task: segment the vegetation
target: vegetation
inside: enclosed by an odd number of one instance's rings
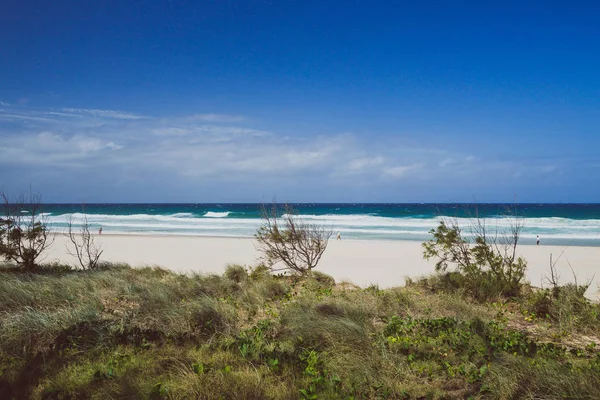
[[[82,215],[83,215],[79,232],[74,231],[73,226],[73,216],[70,216],[68,220],[68,229],[66,235],[71,244],[70,249],[68,249],[69,254],[76,257],[80,267],[85,270],[88,269],[97,269],[100,265],[100,257],[103,252],[101,246],[96,243],[94,235],[91,234],[89,222],[83,206],[82,207]]]
[[[269,208],[263,205],[262,212],[262,223],[255,235],[258,250],[262,253],[264,262],[272,268],[278,263],[283,263],[283,269],[288,270],[296,274],[304,275],[309,273],[316,267],[327,247],[329,239],[333,233],[331,228],[309,222],[297,216],[295,210],[289,205],[280,206],[276,202]]]
[[[457,274],[447,275],[452,284],[463,288],[472,296],[479,300],[484,301],[501,296],[518,296],[521,289],[527,265],[524,259],[516,257],[516,250],[523,225],[519,218],[513,216],[509,229],[501,232],[497,228],[489,230],[484,219],[476,217],[471,222],[470,236],[464,235],[461,227],[456,219],[442,220],[437,228],[430,232],[433,237],[430,241],[423,243],[424,251],[424,257],[428,260],[432,258],[436,259],[436,271],[445,273],[451,263],[455,266]]]
[[[11,204],[4,195],[6,216],[0,223],[0,254],[14,263],[0,265],[0,399],[102,399],[131,398],[162,399],[519,399],[594,399],[600,392],[600,305],[583,297],[588,285],[560,284],[551,259],[548,289],[535,289],[523,283],[526,261],[514,257],[521,225],[513,224],[507,236],[490,235],[481,219],[472,227],[473,244],[463,235],[457,223],[442,222],[424,246],[426,258],[437,258],[437,274],[402,287],[383,290],[374,285],[363,289],[313,270],[325,250],[332,231],[297,219],[290,208],[280,217],[276,205],[267,212],[256,237],[267,263],[251,269],[238,265],[228,265],[223,275],[179,274],[159,268],[139,268],[99,262],[101,251],[94,243],[86,220],[79,236],[70,227],[68,235],[82,270],[62,265],[38,265],[38,258],[50,243],[37,197]],[[295,275],[273,275],[273,265],[279,261]]]
[[[44,213],[40,196],[30,191],[29,196],[22,195],[12,201],[6,193],[0,193],[2,201],[2,215],[0,219],[0,257],[15,263],[23,269],[32,270],[36,268],[44,251],[52,244],[53,238],[48,231],[47,219]]]
[[[567,288],[561,296],[574,296],[580,306],[570,308],[573,318],[586,320],[585,324],[572,323],[567,332],[555,325],[553,302],[547,317],[536,314],[540,292],[522,290],[521,299],[482,303],[471,300],[464,290],[449,288],[442,274],[398,288],[382,290],[375,286],[362,289],[316,272],[302,279],[292,276],[273,276],[265,266],[250,270],[238,265],[229,265],[224,275],[183,275],[157,268],[130,268],[125,265],[102,264],[97,270],[73,270],[59,266],[48,266],[35,275],[8,264],[0,269],[0,399],[148,398],[259,399],[421,399],[461,399],[470,398],[501,399],[546,398],[593,399],[600,390],[599,307]]]

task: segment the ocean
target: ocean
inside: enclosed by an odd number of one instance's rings
[[[331,227],[335,233],[339,231],[343,240],[402,240],[425,241],[431,237],[429,231],[436,227],[442,217],[456,217],[461,225],[469,227],[470,219],[476,212],[487,219],[487,226],[502,230],[509,226],[511,220],[505,216],[508,208],[521,217],[524,227],[521,237],[521,243],[534,244],[538,235],[542,244],[573,246],[600,246],[600,204],[520,204],[507,206],[503,204],[383,204],[293,204],[299,216]],[[91,228],[95,231],[102,227],[105,234],[218,236],[223,237],[252,237],[261,221],[260,204],[86,204],[85,209]],[[45,204],[43,212],[47,213],[50,227],[56,231],[65,231],[70,215],[74,220],[74,224],[78,225],[82,218],[82,206],[78,204]]]

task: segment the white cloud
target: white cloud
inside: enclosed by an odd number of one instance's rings
[[[1,114],[0,112],[0,119],[9,120],[24,120],[33,121],[48,122],[52,122],[54,121],[50,118],[38,116],[34,115],[36,114],[25,115],[27,114],[9,113],[2,112]]]
[[[198,114],[192,115],[186,118],[187,120],[192,121],[196,121],[211,122],[215,123],[219,122],[226,123],[231,123],[242,122],[246,119],[242,116],[222,114],[206,113],[208,114]]]
[[[91,162],[97,157],[110,152],[122,149],[124,147],[116,143],[98,138],[79,134],[67,137],[51,132],[43,132],[33,135],[10,137],[4,140],[0,150],[13,165],[17,164],[33,166],[79,167],[86,165],[85,161]]]
[[[267,135],[267,132],[259,130],[239,127],[229,126],[222,126],[205,125],[194,128],[199,132],[209,133],[217,135],[246,135],[263,136]]]
[[[413,171],[420,169],[425,165],[421,164],[414,164],[412,165],[405,165],[399,166],[387,167],[383,169],[383,173],[390,176],[394,178],[403,178],[407,176],[408,172]]]
[[[455,159],[450,157],[451,158],[446,158],[438,163],[439,167],[443,168],[451,165],[456,163],[456,161]]]
[[[541,175],[554,171],[548,161],[535,165],[528,159],[528,166],[517,160],[477,160],[477,169],[470,163],[476,159],[471,156],[438,148],[411,147],[399,142],[378,143],[370,138],[361,138],[349,133],[320,135],[308,131],[298,135],[269,132],[242,122],[241,118],[214,114],[161,118],[140,116],[120,111],[66,108],[58,109],[31,109],[15,106],[0,113],[0,162],[4,167],[16,165],[29,167],[33,171],[57,171],[65,176],[82,168],[91,168],[109,176],[149,185],[159,183],[147,180],[148,176],[164,176],[162,183],[168,185],[175,181],[191,186],[201,186],[207,182],[258,183],[275,187],[287,185],[312,185],[316,180],[326,186],[365,187],[369,185],[391,186],[393,179],[403,183],[445,181],[448,177],[470,183],[478,175],[510,177],[516,171],[525,170],[528,175]]]
[[[162,128],[157,128],[152,130],[152,133],[159,136],[183,136],[193,134],[195,131],[195,129],[184,128],[172,127],[160,127]]]
[[[364,170],[367,168],[369,168],[383,164],[385,161],[384,157],[378,156],[374,156],[376,157],[371,157],[357,158],[350,161],[346,166],[347,170],[355,172]]]
[[[147,117],[134,114],[126,112],[110,110],[89,109],[73,108],[62,108],[61,111],[68,113],[80,114],[87,115],[95,117],[104,118],[120,119],[129,120],[135,120],[147,118]]]

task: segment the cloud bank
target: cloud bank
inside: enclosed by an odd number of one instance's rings
[[[0,176],[4,188],[12,190],[33,184],[62,189],[61,193],[51,195],[59,201],[76,201],[78,191],[109,194],[114,202],[151,194],[147,201],[157,201],[162,193],[168,201],[173,199],[168,194],[185,197],[202,191],[201,201],[219,200],[217,191],[222,190],[223,197],[235,201],[259,201],[259,197],[284,191],[290,200],[306,201],[343,200],[356,197],[360,191],[360,201],[369,201],[369,191],[377,190],[390,196],[407,188],[430,187],[467,187],[472,180],[505,179],[504,184],[560,173],[560,165],[543,160],[529,160],[525,165],[522,160],[479,158],[477,154],[440,148],[409,145],[400,137],[365,137],[350,133],[303,132],[296,136],[284,135],[255,126],[244,116],[203,113],[174,117],[145,116],[123,111],[78,108],[38,109],[0,103]],[[209,196],[201,188],[209,188]],[[373,195],[372,201],[382,200]]]

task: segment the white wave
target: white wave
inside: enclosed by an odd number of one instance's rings
[[[344,234],[355,233],[375,234],[380,235],[423,235],[428,233],[425,231],[418,231],[400,230],[378,229],[367,229],[353,228],[350,228],[339,231]]]
[[[363,215],[345,216],[327,215],[302,215],[297,217],[302,220],[308,220],[338,227],[365,227],[373,228],[380,227],[409,228],[420,229],[425,228],[430,229],[436,226],[442,218],[438,217],[425,219],[421,218],[395,218]],[[113,222],[126,223],[142,222],[151,223],[155,222],[192,223],[203,223],[203,218],[223,218],[231,214],[229,212],[208,212],[202,217],[195,217],[190,213],[185,213],[170,215],[159,215],[141,214],[127,215],[87,214],[88,221],[103,222]],[[522,221],[526,229],[542,228],[547,229],[588,230],[597,230],[600,234],[600,220],[574,220],[553,217],[551,218],[527,218]],[[57,223],[67,223],[69,216],[76,220],[82,220],[85,214],[77,213],[71,214],[49,215],[50,222]],[[261,221],[257,218],[228,218],[218,223],[227,224],[231,223],[249,225],[255,225]],[[500,228],[505,228],[510,226],[511,221],[504,219],[488,219],[486,223],[489,229]],[[472,221],[468,218],[457,218],[459,225],[463,227],[469,227]]]
[[[185,218],[194,217],[194,215],[193,213],[189,213],[185,212],[187,213],[177,213],[170,215],[170,217],[177,218]]]
[[[200,217],[190,213],[180,213],[168,215],[139,214],[129,215],[97,214],[87,214],[88,221],[93,227],[104,226],[111,232],[124,232],[139,234],[186,234],[206,236],[239,236],[250,237],[261,223],[261,218],[226,218],[231,212],[209,212]],[[327,214],[329,215],[298,215],[299,219],[325,225],[342,232],[342,237],[356,238],[417,239],[422,240],[429,237],[429,231],[437,226],[443,217],[419,218],[411,217],[393,218],[365,214],[345,215]],[[600,242],[600,220],[574,220],[557,217],[548,217],[544,218],[526,218],[522,220],[524,227],[521,237],[525,239],[534,239],[538,235],[544,240],[584,240]],[[68,222],[69,217],[73,217],[73,224],[78,225],[83,220],[84,214],[75,213],[59,215],[48,215],[49,224],[57,228],[64,228]],[[486,224],[489,231],[506,231],[512,221],[505,218],[487,218]],[[469,234],[472,220],[468,218],[457,218],[456,220],[463,229],[466,236]]]
[[[253,226],[238,224],[218,224],[220,225],[203,223],[193,224],[180,224],[158,223],[128,223],[126,224],[114,222],[105,222],[102,226],[109,227],[142,228],[153,229],[168,229],[172,230],[176,229],[187,230],[216,230],[239,229],[254,229]],[[256,227],[260,224],[257,222]]]
[[[469,218],[451,218],[443,217],[421,218],[406,217],[400,218],[374,216],[363,214],[358,215],[298,215],[297,217],[302,220],[308,220],[323,223],[332,223],[337,226],[359,225],[366,226],[385,226],[408,227],[435,227],[441,220],[448,219],[456,220],[461,227],[468,227],[472,225],[473,220]],[[523,218],[522,222],[526,228],[561,228],[563,227],[571,229],[600,229],[600,220],[575,220],[558,217],[546,217],[544,218]],[[510,218],[489,218],[484,221],[489,228],[505,228],[510,227],[513,222]]]
[[[204,214],[204,217],[211,218],[222,218],[227,217],[230,213],[229,211],[223,212],[213,212],[209,211]]]
[[[187,216],[182,215],[187,213],[182,213],[179,216],[169,215],[135,214],[131,215],[101,214],[91,214],[73,213],[71,214],[64,214],[50,217],[52,222],[61,223],[67,222],[69,217],[71,217],[76,220],[80,220],[84,218],[84,215],[90,221],[104,222],[105,221],[120,221],[124,222],[131,221],[154,221],[177,222],[184,220],[198,220],[201,218],[194,218],[192,213]]]
[[[212,232],[189,232],[159,231],[138,231],[116,230],[112,230],[108,232],[105,232],[104,235],[123,235],[146,236],[184,236],[207,237],[239,238],[249,238],[253,235],[232,233]]]

